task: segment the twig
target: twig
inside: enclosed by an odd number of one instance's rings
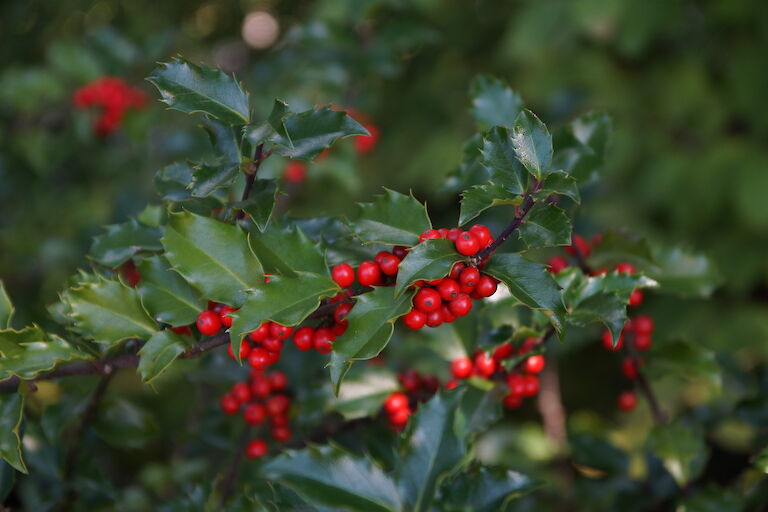
[[[228,501],[231,496],[234,489],[234,485],[237,478],[244,454],[246,446],[250,437],[252,428],[250,425],[246,425],[242,432],[240,440],[236,447],[236,451],[230,463],[226,476],[221,484],[221,497],[220,502],[223,506]]]
[[[566,412],[562,400],[560,389],[560,381],[556,360],[550,359],[540,375],[540,391],[537,397],[537,407],[542,419],[544,429],[550,439],[555,445],[559,451],[565,448],[567,436],[566,427]]]
[[[264,159],[269,156],[264,154],[263,148],[265,144],[261,143],[256,148],[253,162],[248,165],[246,172],[246,181],[241,199],[241,201],[247,200],[255,183],[256,175]],[[238,220],[245,218],[245,211],[241,209],[237,214],[235,218]]]

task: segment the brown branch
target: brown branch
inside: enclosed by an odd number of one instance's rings
[[[255,183],[256,175],[262,163],[269,155],[269,153],[265,155],[264,150],[264,144],[260,143],[256,148],[253,162],[249,163],[244,171],[246,175],[246,181],[242,196],[241,197],[241,201],[247,200]],[[237,214],[235,218],[238,220],[245,218],[245,211],[241,209]]]
[[[537,407],[542,419],[544,429],[548,437],[555,445],[558,451],[562,451],[567,446],[566,412],[562,400],[559,375],[556,361],[550,359],[540,375],[540,390],[537,396]]]

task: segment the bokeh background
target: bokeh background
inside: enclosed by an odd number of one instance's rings
[[[661,243],[682,245],[710,255],[720,270],[720,285],[712,299],[682,301],[656,297],[646,305],[668,337],[685,337],[717,351],[720,364],[726,369],[725,388],[765,382],[761,368],[768,353],[768,172],[768,3],[758,0],[549,0],[507,1],[487,0],[151,1],[55,1],[4,1],[0,8],[0,273],[17,305],[19,325],[40,320],[71,272],[88,264],[85,255],[101,225],[123,221],[159,199],[152,186],[155,171],[176,160],[204,156],[208,144],[193,119],[166,110],[158,101],[128,115],[120,131],[105,138],[92,134],[93,112],[74,109],[71,98],[75,89],[103,75],[118,76],[156,98],[145,78],[157,62],[176,54],[233,72],[244,82],[259,112],[266,116],[276,96],[299,109],[327,103],[356,108],[378,127],[382,136],[374,151],[350,165],[343,158],[311,164],[306,182],[294,188],[287,211],[299,215],[352,213],[354,200],[367,200],[383,186],[414,193],[429,203],[431,215],[449,226],[458,217],[457,195],[440,193],[447,174],[459,165],[464,140],[473,133],[467,89],[475,73],[489,73],[508,81],[545,122],[556,124],[593,109],[608,112],[615,123],[603,180],[586,191],[585,204],[577,219],[577,230],[589,235],[606,227],[626,229]],[[594,387],[585,386],[564,395],[587,400]],[[576,382],[581,368],[564,366],[564,381]],[[281,163],[270,162],[266,173],[281,174]],[[579,362],[589,364],[590,351]]]

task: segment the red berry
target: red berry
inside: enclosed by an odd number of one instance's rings
[[[404,409],[399,409],[390,415],[389,419],[392,424],[396,426],[404,426],[407,422],[411,413],[410,408],[402,408]]]
[[[634,345],[637,350],[642,351],[649,350],[652,344],[652,339],[651,335],[647,334],[643,334],[637,333],[634,338]]]
[[[381,272],[378,266],[374,262],[368,261],[364,261],[359,265],[357,272],[357,279],[360,284],[364,286],[373,286],[378,284],[381,278]]]
[[[315,332],[313,328],[308,326],[306,326],[298,329],[295,333],[293,339],[294,344],[298,349],[302,351],[306,351],[310,350],[313,346],[313,337]]]
[[[637,405],[637,398],[634,392],[628,391],[624,391],[619,395],[617,403],[620,410],[624,412],[629,412],[633,410]]]
[[[469,231],[477,237],[480,248],[484,248],[492,242],[492,235],[488,227],[484,225],[477,224],[470,227]]]
[[[430,313],[434,311],[438,311],[442,303],[440,295],[436,290],[429,288],[421,288],[416,294],[413,300],[414,307],[424,313]]]
[[[409,369],[404,372],[398,376],[398,380],[408,393],[413,393],[419,390],[422,384],[422,380],[419,372],[413,369]]]
[[[513,346],[509,341],[498,346],[494,349],[493,354],[494,359],[498,360],[502,360],[508,358],[513,354],[514,350]]]
[[[603,239],[603,234],[601,233],[596,233],[592,238],[591,242],[594,247],[598,247],[602,243]]]
[[[458,280],[462,272],[466,267],[466,264],[462,262],[458,262],[453,265],[448,277],[454,280]]]
[[[533,355],[526,359],[523,365],[523,370],[528,373],[534,374],[539,373],[544,369],[545,365],[545,358],[541,355]]]
[[[512,373],[507,376],[507,384],[510,389],[510,393],[515,395],[522,396],[525,392],[526,385],[524,376],[518,373]]]
[[[376,257],[378,258],[377,262],[382,273],[386,275],[393,275],[397,274],[400,261],[396,256],[391,253],[387,252],[383,252],[383,256],[380,252],[381,257]]]
[[[451,313],[458,317],[463,316],[469,313],[472,308],[472,299],[466,294],[462,293],[455,299],[449,303],[449,308]]]
[[[619,263],[615,268],[618,273],[634,274],[636,271],[635,266],[628,262],[622,262],[624,263]]]
[[[251,425],[257,425],[261,423],[265,418],[266,414],[265,410],[263,406],[259,404],[249,404],[245,409],[243,414],[245,422]]]
[[[525,354],[529,352],[538,345],[539,341],[536,337],[530,337],[525,339],[520,348],[519,351],[520,354]]]
[[[220,330],[222,326],[220,317],[215,313],[211,311],[203,311],[198,315],[196,323],[197,327],[201,334],[209,336],[216,334]]]
[[[269,374],[268,378],[271,388],[276,391],[280,391],[284,389],[287,385],[288,380],[286,376],[283,372],[275,371]]]
[[[474,256],[480,249],[480,244],[477,237],[473,233],[465,231],[459,235],[455,242],[456,251],[465,256]]]
[[[640,361],[635,359],[631,357],[626,357],[622,362],[622,371],[624,375],[627,379],[633,380],[637,378]]]
[[[426,315],[417,309],[414,308],[402,317],[404,324],[409,328],[413,330],[419,330],[425,325],[426,321]]]
[[[399,260],[401,260],[405,258],[407,254],[409,247],[403,246],[394,246],[392,252]]]
[[[441,228],[437,230],[442,238],[447,238],[449,231],[449,229],[445,228]]]
[[[261,346],[265,349],[270,352],[280,352],[283,347],[283,341],[279,339],[275,338],[268,338],[261,342]]]
[[[288,338],[293,332],[293,327],[285,326],[278,324],[273,322],[270,326],[270,336],[279,340],[284,340]]]
[[[447,239],[455,242],[459,237],[463,231],[460,228],[456,227],[458,228],[453,228],[448,231]]]
[[[474,267],[466,267],[461,273],[459,279],[459,283],[462,288],[466,288],[473,289],[477,284],[480,278],[480,273],[478,269]]]
[[[313,345],[315,349],[319,352],[323,354],[329,354],[332,350],[332,342],[334,338],[332,333],[330,329],[324,327],[316,330],[313,337]]]
[[[331,331],[334,338],[337,338],[345,333],[348,327],[349,322],[345,320],[335,323],[331,327]]]
[[[377,144],[380,136],[379,128],[368,122],[365,126],[370,135],[360,135],[355,137],[354,142],[355,150],[360,154],[366,154],[373,150]]]
[[[342,263],[333,267],[331,274],[333,279],[340,287],[345,288],[350,286],[354,283],[355,273],[353,269],[348,263]]]
[[[275,426],[272,430],[271,434],[273,439],[278,442],[286,442],[290,440],[292,436],[292,432],[288,427],[284,426]]]
[[[443,303],[441,307],[440,312],[442,316],[443,321],[447,323],[451,323],[455,321],[457,317],[451,311],[447,304]]]
[[[240,347],[240,359],[241,361],[246,359],[251,349],[251,345],[249,344],[247,340],[242,340]],[[235,360],[234,352],[233,351],[231,343],[228,347],[228,351],[229,357]]]
[[[265,348],[257,347],[252,349],[248,357],[248,362],[253,369],[262,370],[269,366],[271,359],[269,353]]]
[[[267,444],[262,440],[257,439],[250,442],[246,447],[246,457],[253,459],[262,457],[266,455],[268,450]]]
[[[591,277],[592,276],[598,276],[607,275],[609,271],[608,270],[607,268],[603,267],[601,267],[590,272]]]
[[[456,379],[465,379],[469,377],[472,373],[473,367],[472,361],[468,358],[464,357],[451,361],[451,371],[453,375]]]
[[[271,417],[271,423],[273,427],[282,427],[287,426],[288,422],[288,418],[286,414],[281,414],[283,415],[279,415]]]
[[[487,378],[491,376],[495,372],[496,368],[496,360],[484,352],[481,352],[475,356],[474,361],[474,368],[477,373],[482,376]]]
[[[268,365],[271,365],[276,363],[279,361],[281,354],[279,351],[269,351],[267,352],[268,356]]]
[[[653,320],[650,316],[644,315],[639,315],[633,318],[633,323],[635,331],[639,334],[646,334],[650,335],[654,329],[654,324]]]
[[[539,389],[539,379],[534,375],[523,375],[523,396],[528,397],[534,396],[538,393]]]
[[[564,257],[560,256],[554,256],[548,260],[548,270],[553,273],[556,274],[560,272],[569,266],[568,261]]]
[[[431,312],[426,315],[426,325],[431,328],[437,327],[443,323],[444,321],[441,309]]]
[[[307,169],[306,165],[304,163],[297,161],[289,161],[284,170],[283,174],[286,181],[297,184],[302,183],[306,179]]]
[[[408,397],[404,393],[396,392],[391,394],[386,398],[384,403],[384,407],[387,413],[391,415],[398,411],[402,409],[408,409],[409,405]]]
[[[615,352],[620,350],[623,346],[624,339],[622,335],[620,335],[617,342],[615,346],[613,344],[613,340],[610,331],[603,331],[602,340],[602,344],[607,350]]]
[[[459,385],[459,381],[455,379],[452,379],[445,383],[444,389],[449,390],[456,388]]]
[[[590,255],[591,249],[588,242],[580,235],[574,234],[572,237],[572,244],[565,248],[568,253],[574,256],[580,255],[583,259]]]
[[[509,392],[509,393],[505,395],[502,402],[505,408],[510,409],[515,409],[521,406],[523,400],[521,394],[514,394],[513,392]]]
[[[475,287],[474,292],[481,298],[485,298],[494,295],[497,289],[497,281],[493,278],[489,276],[485,275],[481,275]]]
[[[353,305],[350,303],[340,303],[334,311],[334,320],[337,322],[342,322],[351,309]]]
[[[436,230],[432,229],[429,229],[422,232],[419,238],[419,242],[424,242],[425,240],[432,239],[437,239],[441,238],[441,237],[440,233]]]
[[[265,406],[266,411],[269,416],[277,416],[282,415],[286,413],[290,407],[291,403],[290,399],[285,395],[279,394],[271,397],[266,401]]]
[[[446,278],[441,280],[437,286],[437,290],[441,298],[445,301],[450,301],[454,299],[459,295],[460,291],[460,286],[458,282],[450,278]]]
[[[233,318],[227,315],[233,312],[237,311],[237,308],[233,308],[227,305],[221,307],[218,313],[220,317],[220,320],[223,325],[227,327],[231,327],[233,320]]]
[[[260,342],[267,338],[270,334],[270,330],[271,322],[263,322],[255,331],[251,331],[250,335],[251,340],[256,342]]]
[[[639,306],[642,302],[644,297],[643,291],[640,289],[635,289],[630,296],[628,303],[629,307],[635,307]]]
[[[233,397],[241,403],[246,403],[250,401],[252,397],[250,387],[244,382],[237,382],[233,387],[230,393]]]
[[[240,402],[233,396],[229,394],[223,396],[220,402],[220,406],[223,412],[228,415],[234,415],[239,411],[240,407]]]
[[[422,386],[425,390],[431,394],[436,393],[440,386],[440,381],[433,375],[426,375],[422,380]]]
[[[177,334],[182,335],[191,336],[192,332],[189,326],[180,326],[178,327],[171,327],[171,331],[172,331]]]
[[[271,385],[268,378],[267,378],[262,375],[252,379],[251,386],[251,390],[253,394],[257,397],[262,399],[267,397],[272,391]]]

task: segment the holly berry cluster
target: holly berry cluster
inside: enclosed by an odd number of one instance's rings
[[[402,430],[413,413],[421,402],[425,402],[436,393],[440,386],[439,380],[433,375],[422,376],[419,372],[413,369],[409,369],[399,375],[398,379],[403,389],[388,395],[384,402],[383,407],[392,428],[396,430]]]
[[[288,425],[291,400],[285,392],[288,384],[288,380],[284,373],[277,371],[267,373],[263,371],[252,369],[248,380],[235,383],[227,394],[221,398],[220,407],[225,414],[233,416],[242,411],[244,421],[249,425],[254,426],[266,425],[265,422],[268,418],[271,438],[276,442],[285,443],[291,439],[292,433]],[[245,449],[245,455],[250,458],[258,458],[266,455],[268,448],[267,442],[260,438],[250,440]]]
[[[94,121],[93,132],[100,136],[108,135],[117,129],[123,118],[125,112],[130,109],[142,108],[148,101],[147,95],[140,89],[128,86],[122,79],[108,76],[104,76],[76,90],[73,96],[73,101],[76,107],[82,109],[95,106],[101,109],[100,116]]]

